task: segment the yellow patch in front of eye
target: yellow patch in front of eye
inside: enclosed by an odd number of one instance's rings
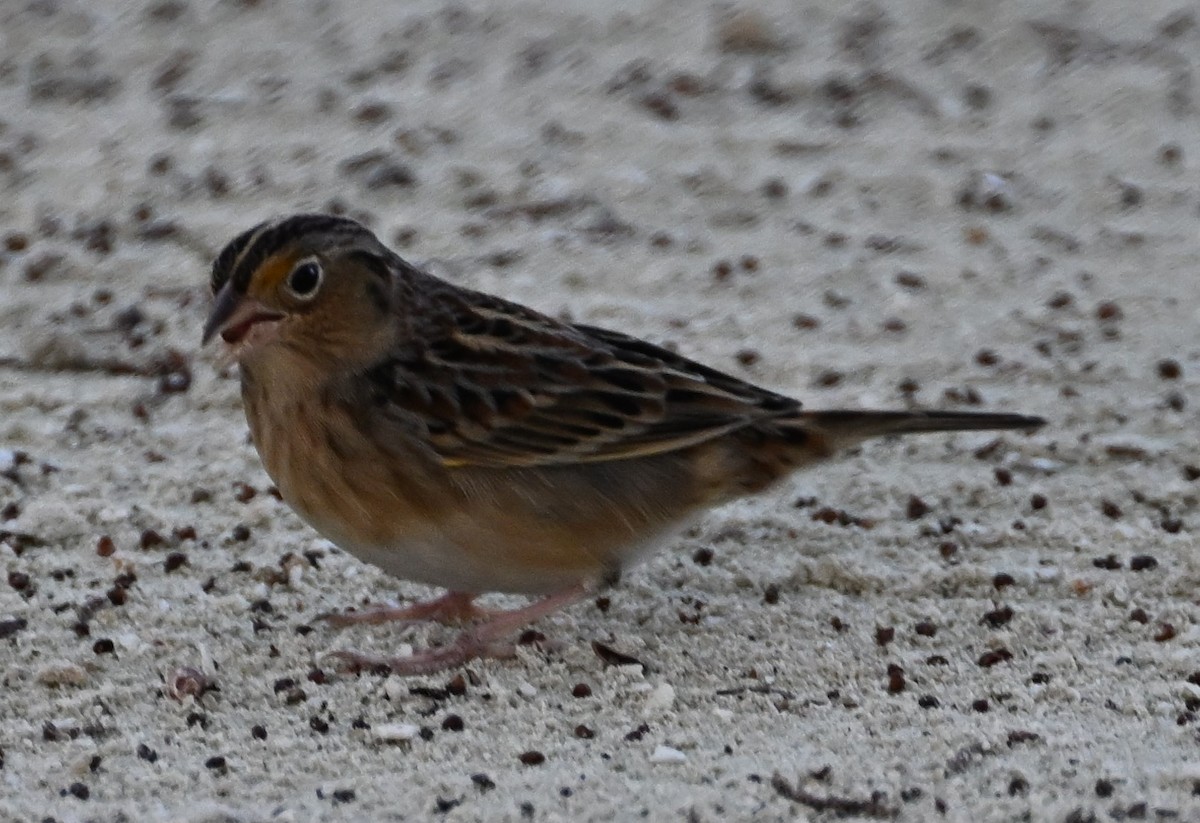
[[[250,296],[261,299],[273,295],[280,284],[291,272],[298,258],[295,253],[279,253],[268,258],[261,264],[251,277],[249,286],[247,290]]]

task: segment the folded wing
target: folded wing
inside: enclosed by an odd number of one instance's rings
[[[449,466],[536,466],[632,458],[681,449],[762,420],[796,414],[800,404],[640,340],[608,330],[559,322],[526,308],[487,295],[441,291],[435,304],[424,308],[411,350],[374,368],[370,375],[377,407],[420,428],[432,450]]]

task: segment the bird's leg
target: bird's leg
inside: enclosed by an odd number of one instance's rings
[[[474,620],[488,619],[502,613],[474,605],[476,594],[464,592],[449,591],[439,597],[403,607],[376,606],[362,610],[321,615],[321,619],[337,628],[363,624],[371,625],[397,621],[410,622],[434,621],[445,624],[468,622]]]
[[[401,676],[429,674],[460,665],[477,658],[506,658],[515,655],[516,644],[509,637],[523,627],[588,596],[592,590],[582,582],[567,589],[517,609],[491,612],[488,620],[463,631],[452,643],[442,647],[418,651],[409,656],[395,658],[379,657],[346,651],[334,652],[332,656],[340,660],[344,667],[353,671],[368,670],[388,670]]]

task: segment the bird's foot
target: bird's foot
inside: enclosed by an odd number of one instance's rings
[[[475,659],[506,659],[516,655],[516,645],[510,641],[483,641],[470,630],[461,634],[450,645],[417,651],[410,655],[392,658],[349,651],[333,651],[330,656],[338,661],[342,670],[353,672],[375,672],[411,676],[432,674],[459,666]]]
[[[349,651],[332,652],[331,656],[341,662],[342,668],[351,671],[386,671],[403,676],[430,674],[458,666],[475,659],[506,659],[515,655],[516,644],[509,638],[522,627],[554,612],[586,596],[588,589],[581,584],[517,609],[491,612],[487,621],[464,631],[447,646],[418,651],[408,656],[390,658]],[[366,619],[358,622],[381,622],[394,618],[385,617],[377,620]],[[439,601],[432,601],[420,606],[430,606]],[[450,593],[442,601],[456,594]],[[467,605],[476,608],[467,600]]]
[[[455,624],[488,619],[501,612],[476,606],[473,602],[477,595],[469,593],[449,591],[440,597],[402,607],[377,606],[355,611],[323,614],[319,618],[336,628],[367,624],[372,625],[390,622],[436,622],[446,624]]]

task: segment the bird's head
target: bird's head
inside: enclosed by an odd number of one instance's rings
[[[388,344],[384,340],[391,326],[396,270],[393,256],[368,229],[353,220],[327,215],[301,214],[259,224],[234,238],[214,260],[210,282],[214,302],[203,332],[204,345],[219,335],[230,349],[230,354],[242,365],[265,358],[288,357],[301,362],[350,365],[369,358]]]

